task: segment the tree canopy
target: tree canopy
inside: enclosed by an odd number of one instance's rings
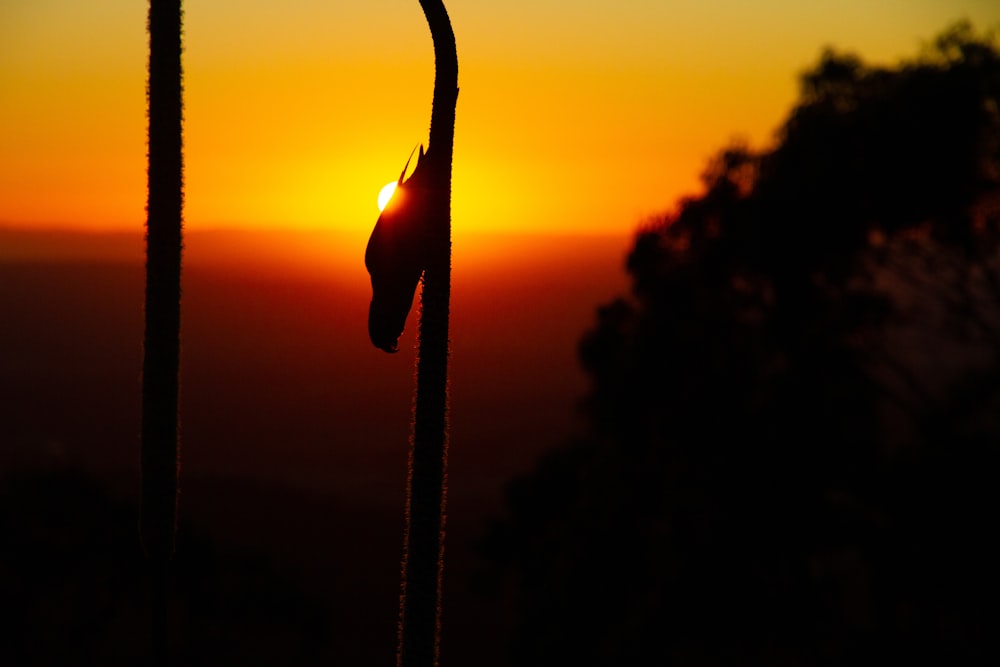
[[[516,597],[518,613],[512,656],[517,665],[732,664],[980,664],[996,657],[988,611],[995,600],[997,550],[991,538],[1000,446],[1000,191],[1000,55],[994,38],[959,22],[913,59],[888,68],[868,65],[856,56],[827,50],[801,78],[799,99],[767,150],[735,144],[717,153],[703,174],[704,191],[640,230],[627,260],[632,292],[598,309],[596,323],[578,350],[591,387],[582,404],[590,432],[543,459],[535,472],[510,486],[508,515],[492,529],[485,550]]]

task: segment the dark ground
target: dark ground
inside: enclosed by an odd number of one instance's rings
[[[182,487],[175,604],[175,651],[188,664],[221,659],[239,664],[391,664],[394,651],[406,455],[413,368],[412,315],[397,356],[386,355],[369,346],[365,326],[368,286],[359,252],[348,241],[331,250],[332,264],[357,260],[344,271],[328,268],[319,237],[232,233],[192,233],[187,240],[183,306],[182,397]],[[5,617],[17,618],[0,641],[17,664],[71,664],[86,654],[105,664],[128,663],[143,651],[145,610],[136,522],[143,271],[139,236],[0,233],[0,457],[4,528],[0,581]],[[505,481],[531,468],[539,453],[563,440],[577,428],[572,407],[585,388],[576,360],[576,341],[593,320],[594,307],[625,288],[622,258],[628,239],[541,239],[501,237],[487,241],[493,253],[463,260],[462,238],[455,240],[452,336],[452,436],[444,625],[444,664],[496,664],[505,638],[502,603],[477,591],[478,556],[474,546],[489,517],[500,510]]]

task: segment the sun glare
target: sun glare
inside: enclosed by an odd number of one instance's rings
[[[380,212],[383,210],[391,199],[397,187],[397,182],[393,181],[385,185],[380,191],[378,197],[378,208]]]

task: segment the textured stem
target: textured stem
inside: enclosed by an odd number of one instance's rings
[[[407,525],[404,551],[400,630],[397,663],[402,667],[432,667],[438,664],[440,645],[441,586],[443,562],[447,466],[448,348],[451,254],[451,180],[458,68],[454,33],[442,0],[419,0],[433,37],[435,57],[435,81],[427,161],[433,175],[432,219],[434,223],[428,245],[428,256],[421,293],[417,379],[412,448],[410,453],[407,498]]]
[[[166,664],[166,612],[168,564],[173,554],[177,503],[180,294],[183,186],[182,133],[181,0],[150,0],[148,22],[149,46],[148,113],[149,117],[146,290],[145,295],[145,329],[142,386],[141,472],[142,476],[141,537],[148,561],[151,585],[153,663]]]

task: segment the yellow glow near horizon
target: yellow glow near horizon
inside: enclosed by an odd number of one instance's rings
[[[378,195],[378,209],[380,212],[384,210],[386,206],[391,199],[397,187],[397,181],[393,181],[385,185],[380,191]]]
[[[649,215],[671,208],[678,197],[696,191],[706,159],[736,136],[756,146],[769,142],[797,94],[797,74],[816,63],[824,45],[855,52],[867,61],[884,64],[910,56],[956,19],[967,16],[980,31],[1000,25],[1000,5],[979,0],[914,0],[906,2],[763,0],[759,3],[641,0],[625,3],[570,3],[565,0],[511,0],[505,3],[448,2],[458,45],[460,67],[452,201],[453,223],[456,232],[627,233]],[[370,186],[398,167],[399,155],[427,138],[433,76],[433,47],[419,6],[409,0],[379,0],[352,4],[220,0],[210,3],[185,3],[185,223],[189,228],[324,229],[361,233],[372,228]],[[0,7],[0,227],[141,230],[146,198],[146,4],[103,0],[33,0]]]

